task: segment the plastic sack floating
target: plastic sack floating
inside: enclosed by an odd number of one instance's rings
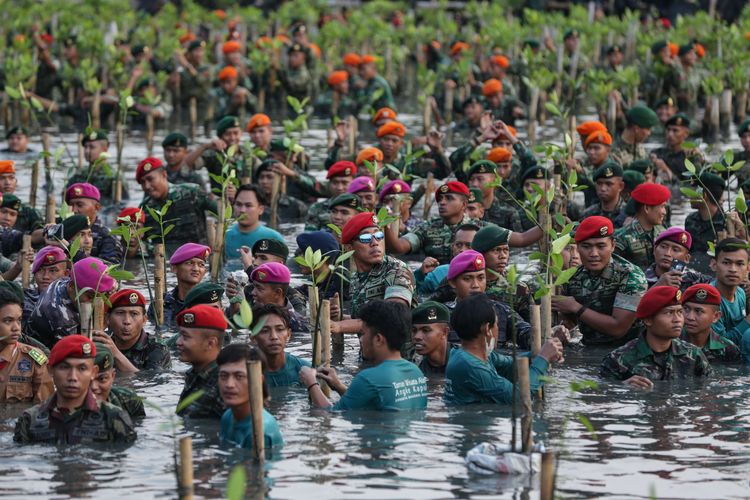
[[[538,473],[541,467],[541,455],[545,450],[543,443],[535,444],[530,458],[528,454],[512,452],[510,446],[499,446],[486,442],[478,445],[468,451],[465,459],[468,469],[472,472],[485,475],[500,474],[517,475]]]

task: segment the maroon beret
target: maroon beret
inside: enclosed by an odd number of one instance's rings
[[[88,198],[99,202],[101,197],[99,189],[94,185],[87,183],[74,183],[68,187],[65,193],[65,200],[68,204],[72,199],[83,198]]]
[[[359,235],[362,230],[372,227],[378,227],[378,219],[375,213],[371,212],[363,212],[352,217],[344,226],[342,230],[341,239],[341,244],[349,244],[353,239]]]
[[[68,358],[77,358],[82,359],[89,358],[94,359],[96,355],[96,349],[93,341],[86,337],[81,335],[69,335],[64,337],[53,346],[49,357],[48,364],[51,368]]]
[[[448,272],[447,279],[451,280],[464,273],[469,272],[483,271],[485,268],[485,261],[482,254],[474,250],[466,250],[455,256],[450,262]]]
[[[435,199],[438,200],[440,195],[450,193],[454,193],[464,195],[468,198],[470,196],[470,192],[468,188],[464,183],[457,181],[449,181],[438,188],[435,192]]]
[[[682,228],[674,226],[662,232],[655,238],[654,245],[656,245],[663,240],[668,240],[678,244],[690,250],[692,243],[692,237],[689,232]]]
[[[642,296],[636,311],[636,318],[641,319],[651,317],[658,313],[662,308],[681,304],[682,293],[678,288],[670,286],[655,286],[651,288]]]
[[[138,164],[136,172],[136,181],[140,183],[142,177],[151,172],[160,169],[164,166],[162,161],[158,158],[153,157],[149,157],[144,159]]]
[[[613,235],[614,230],[612,221],[606,217],[598,216],[589,216],[580,223],[575,232],[575,242],[578,243],[591,238],[599,238]]]
[[[703,283],[693,285],[686,289],[682,296],[682,304],[689,302],[716,305],[721,305],[721,296],[719,291],[714,286],[707,284],[701,284]]]
[[[141,293],[133,289],[122,289],[109,297],[110,304],[106,308],[108,312],[119,307],[125,307],[140,306],[145,308],[146,304],[146,299]]]
[[[671,195],[669,188],[660,184],[648,183],[637,185],[637,187],[630,193],[633,200],[644,205],[653,206],[659,205],[666,202],[670,199]]]
[[[176,318],[177,325],[186,328],[201,328],[218,330],[223,331],[227,329],[227,322],[222,311],[215,307],[204,304],[200,304],[184,310],[179,313]]]

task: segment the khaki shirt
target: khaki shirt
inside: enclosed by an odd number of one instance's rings
[[[47,368],[47,357],[41,350],[20,342],[8,345],[0,352],[0,366],[5,365],[0,370],[0,401],[7,402],[33,401],[37,403],[44,401],[54,392],[53,382]]]

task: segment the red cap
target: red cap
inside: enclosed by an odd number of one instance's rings
[[[145,211],[138,207],[127,207],[122,209],[118,215],[117,225],[122,225],[128,221],[122,220],[127,218],[132,223],[140,222],[145,224]]]
[[[145,308],[146,304],[146,299],[139,291],[132,289],[122,289],[109,297],[109,302],[111,303],[105,306],[106,311],[108,312],[119,307],[125,307],[140,306]]]
[[[141,161],[137,167],[136,174],[136,181],[140,183],[143,176],[151,172],[159,169],[164,167],[162,161],[158,158],[153,157],[149,157]]]
[[[581,222],[575,232],[575,242],[578,243],[593,238],[598,238],[612,236],[614,231],[613,224],[611,220],[605,217],[599,216],[589,216]]]
[[[640,319],[652,317],[665,307],[682,304],[680,302],[682,294],[678,288],[669,286],[654,286],[647,291],[642,297],[637,308],[636,317]]]
[[[639,184],[631,193],[631,198],[635,201],[644,205],[653,206],[660,205],[668,201],[671,196],[670,190],[665,186],[653,183]]]
[[[353,239],[359,235],[362,230],[372,227],[378,227],[378,220],[376,214],[372,212],[363,212],[352,217],[344,226],[342,230],[341,241],[342,244],[349,244]]]
[[[387,135],[395,135],[402,138],[405,137],[406,129],[404,125],[399,122],[395,121],[391,121],[386,123],[379,127],[376,134],[378,138],[383,137]]]
[[[361,65],[372,63],[376,62],[376,58],[375,56],[370,54],[366,54],[361,57],[360,64]]]
[[[686,289],[682,296],[682,304],[689,302],[716,305],[721,305],[721,296],[719,291],[714,286],[707,284],[695,284]]]
[[[343,176],[353,176],[357,172],[357,168],[355,164],[350,161],[343,160],[335,163],[329,168],[326,177],[328,180],[334,177]]]
[[[248,133],[255,129],[256,127],[267,126],[271,125],[271,119],[265,114],[259,113],[250,117],[246,126],[246,129]]]
[[[440,195],[450,193],[454,193],[463,195],[468,198],[470,194],[468,187],[464,183],[457,181],[449,181],[438,188],[435,192],[435,199],[438,200]]]
[[[200,304],[184,310],[179,313],[176,318],[176,325],[187,328],[201,328],[218,330],[223,331],[227,329],[227,322],[222,311],[215,307],[204,304]]]
[[[69,335],[64,337],[53,346],[48,361],[48,366],[53,367],[68,358],[86,359],[87,358],[94,359],[96,355],[96,349],[93,341],[86,337],[81,335]]]

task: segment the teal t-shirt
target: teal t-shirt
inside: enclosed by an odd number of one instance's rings
[[[274,372],[266,371],[265,376],[266,381],[269,387],[282,387],[299,385],[299,372],[302,366],[310,367],[311,363],[308,361],[297,357],[289,353],[285,353],[285,363],[283,368]]]
[[[225,240],[225,256],[228,261],[237,261],[240,259],[239,250],[242,246],[246,246],[252,249],[253,245],[260,239],[276,239],[279,241],[284,242],[283,236],[278,232],[273,229],[261,224],[255,230],[246,233],[240,231],[237,223],[235,223],[226,231]]]
[[[486,403],[512,404],[513,387],[511,382],[513,366],[513,358],[493,351],[486,362],[462,349],[456,349],[451,352],[446,369],[445,402],[450,405],[461,405]],[[540,377],[547,373],[548,363],[543,358],[536,356],[530,366],[530,384],[532,392],[539,388],[542,384]]]
[[[392,411],[422,409],[427,407],[427,380],[417,366],[407,360],[387,360],[374,367],[363,370],[355,376],[346,392],[338,402],[334,405],[333,410],[371,410]]]
[[[234,446],[252,450],[253,446],[253,433],[252,414],[241,421],[235,420],[231,410],[226,410],[221,419],[220,434],[221,440]],[[268,449],[273,448],[281,448],[284,444],[277,421],[269,412],[264,409],[263,414],[264,447]]]

